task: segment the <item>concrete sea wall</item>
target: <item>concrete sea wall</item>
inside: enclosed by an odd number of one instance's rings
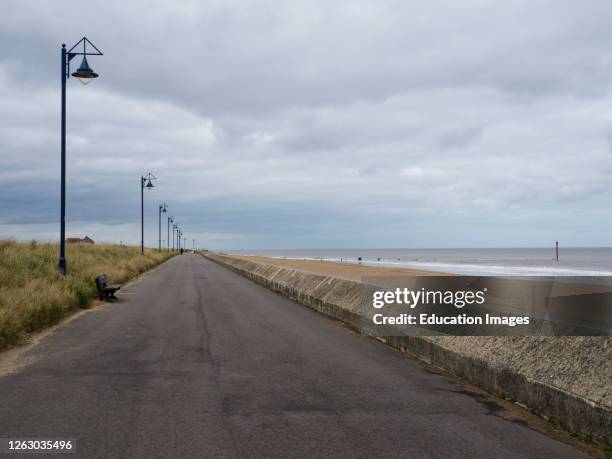
[[[612,446],[612,339],[608,337],[482,337],[424,336],[420,337],[380,337],[385,343],[435,366],[450,372],[472,384],[498,396],[525,406],[533,412],[573,432],[605,445]],[[362,292],[360,282],[341,279],[224,255],[205,253],[206,257],[272,290],[344,323],[356,331],[361,331],[362,318],[358,312]]]

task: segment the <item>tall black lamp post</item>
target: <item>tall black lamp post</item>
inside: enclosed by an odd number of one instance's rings
[[[175,229],[176,231],[178,227],[176,223],[174,223],[172,227],[173,231],[172,236],[172,249],[174,252],[175,248],[175,239],[176,241],[175,234]]]
[[[173,216],[169,216],[167,219],[167,245],[168,253],[170,250],[170,223],[174,221],[173,218]]]
[[[150,189],[154,188],[152,181],[157,179],[150,172],[145,176],[141,176],[140,182],[141,192],[141,254],[144,255],[144,188]]]
[[[86,84],[99,75],[91,69],[87,61],[86,55],[103,55],[86,37],[82,37],[70,50],[66,50],[66,45],[62,43],[61,54],[61,201],[60,232],[60,253],[58,265],[60,271],[65,275],[67,272],[67,266],[65,252],[65,211],[66,207],[65,203],[66,181],[66,83],[70,75],[70,61],[78,55],[82,55],[83,59],[79,68],[71,74],[80,80],[81,83]],[[94,49],[95,53],[87,50],[87,45]],[[82,52],[79,51],[81,43],[83,47]],[[75,51],[78,46],[79,49]]]
[[[167,207],[168,207],[166,203],[163,203],[159,205],[159,245],[158,249],[160,253],[162,249],[161,230],[161,214],[167,212]]]

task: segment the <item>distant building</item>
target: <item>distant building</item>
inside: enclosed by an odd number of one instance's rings
[[[84,243],[95,244],[95,241],[88,236],[87,235],[83,238],[67,238],[66,241],[68,243]]]

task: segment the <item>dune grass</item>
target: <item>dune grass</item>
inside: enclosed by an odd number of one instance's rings
[[[145,256],[140,256],[140,247],[112,245],[67,244],[68,275],[64,277],[57,271],[57,261],[59,253],[59,244],[43,244],[33,241],[29,243],[19,243],[9,240],[0,240],[0,351],[24,341],[32,333],[56,323],[65,316],[78,309],[89,307],[97,295],[94,279],[98,275],[103,273],[107,274],[111,283],[123,283],[154,267],[173,255],[166,252],[160,253],[151,249],[145,249]]]

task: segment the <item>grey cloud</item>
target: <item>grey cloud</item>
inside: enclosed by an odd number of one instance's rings
[[[147,244],[157,243],[157,204],[165,200],[188,234],[215,247],[431,246],[446,243],[451,228],[454,245],[539,245],[563,232],[569,243],[609,244],[609,237],[598,228],[612,220],[597,211],[612,196],[609,190],[612,59],[608,59],[612,6],[603,0],[579,5],[572,1],[464,2],[278,2],[218,1],[76,3],[9,0],[0,19],[0,179],[1,197],[0,234],[43,234],[52,239],[58,211],[59,133],[59,44],[65,40],[69,46],[85,32],[106,54],[89,62],[102,77],[85,88],[71,78],[68,89],[68,221],[73,230],[95,229],[106,240],[138,242],[139,175],[151,171],[158,176],[157,187],[146,195]]]

